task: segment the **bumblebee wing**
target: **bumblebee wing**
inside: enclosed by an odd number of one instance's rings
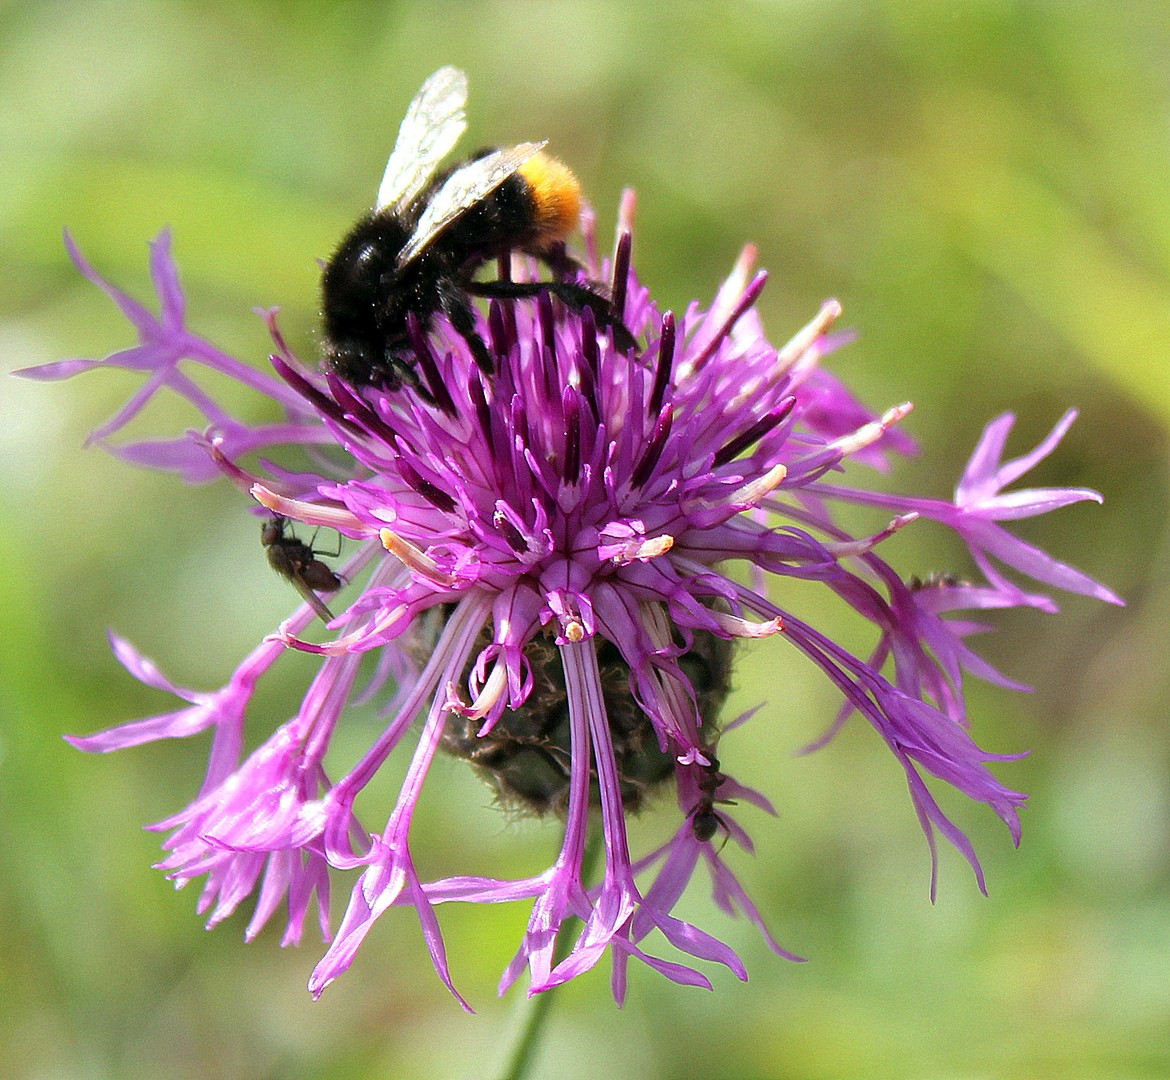
[[[439,164],[454,146],[466,127],[467,78],[461,70],[448,66],[439,69],[426,80],[408,107],[378,191],[375,210],[380,211],[390,207],[400,211],[423,190]]]
[[[462,214],[497,188],[523,164],[541,150],[546,142],[520,144],[495,150],[460,167],[453,172],[428,202],[411,238],[398,257],[398,269],[402,268],[429,246],[438,234]]]

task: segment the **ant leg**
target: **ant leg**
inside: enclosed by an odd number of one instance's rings
[[[340,532],[334,532],[337,539],[337,551],[333,552],[327,552],[316,547],[316,542],[321,526],[317,526],[309,542],[308,546],[311,550],[314,556],[323,555],[329,558],[335,558],[339,556],[341,552],[342,541]]]

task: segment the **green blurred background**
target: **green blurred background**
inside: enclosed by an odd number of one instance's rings
[[[1062,617],[1016,613],[981,648],[1037,692],[1028,697],[972,686],[976,737],[994,751],[1033,751],[1000,775],[1032,794],[1019,853],[989,812],[945,799],[984,857],[991,895],[983,899],[959,857],[944,851],[939,904],[928,903],[928,858],[896,762],[860,723],[810,759],[793,755],[829,721],[837,704],[828,685],[776,640],[743,655],[732,711],[769,696],[771,705],[721,750],[725,763],[776,801],[779,821],[745,812],[759,856],[731,855],[780,940],[812,962],[796,966],[769,956],[746,924],[727,922],[697,886],[684,911],[743,951],[753,979],[745,986],[717,971],[713,996],[635,970],[626,1009],[613,1008],[602,968],[562,993],[535,1076],[573,1078],[1160,1078],[1170,1076],[1170,755],[1167,751],[1167,428],[1170,418],[1170,15],[1164,2],[759,3],[399,3],[53,2],[0,4],[0,352],[6,369],[122,348],[133,339],[110,303],[67,264],[59,235],[65,224],[104,273],[146,299],[146,242],[170,223],[196,329],[260,365],[268,345],[252,306],[280,304],[291,340],[312,354],[317,263],[373,194],[405,104],[426,74],[445,62],[465,67],[472,85],[468,146],[542,137],[579,172],[608,236],[621,187],[639,190],[638,269],[666,306],[709,297],[746,240],[773,274],[761,306],[774,340],[783,339],[833,294],[862,336],[833,365],[874,407],[915,400],[908,428],[925,450],[886,483],[899,490],[946,496],[985,421],[1007,408],[1020,414],[1011,450],[1029,448],[1071,403],[1083,416],[1034,482],[1096,487],[1108,498],[1017,529],[1125,594],[1124,611],[1069,596]],[[433,977],[411,914],[385,916],[349,974],[314,1005],[302,988],[320,947],[281,951],[276,927],[245,948],[245,911],[209,936],[193,911],[197,887],[176,894],[154,869],[159,837],[138,829],[186,804],[202,776],[207,737],[93,759],[60,740],[172,706],[125,675],[109,654],[104,627],[126,634],[182,683],[213,688],[291,606],[287,588],[262,566],[254,523],[227,485],[188,490],[81,447],[86,432],[113,412],[140,380],[117,372],[56,386],[0,381],[2,588],[0,730],[0,1075],[24,1078],[448,1078],[489,1076],[519,995],[497,1001],[494,982],[523,931],[524,907],[441,911],[456,980],[481,1012],[465,1017]],[[432,870],[512,872],[546,864],[557,848],[556,828],[508,823],[460,766],[443,761],[431,780],[419,848]],[[947,539],[925,528],[901,534],[887,550],[905,574],[968,569]],[[288,715],[308,669],[290,662],[263,699],[274,719]],[[168,433],[191,418],[161,406],[152,430]],[[359,720],[340,752],[354,755],[374,728]],[[836,615],[800,597],[802,614],[835,624]]]

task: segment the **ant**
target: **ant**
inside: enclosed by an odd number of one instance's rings
[[[719,759],[712,753],[706,752],[710,763],[702,768],[702,775],[698,785],[701,796],[691,813],[691,827],[694,835],[700,842],[709,843],[721,827],[727,839],[731,834],[727,823],[721,814],[713,808],[717,805],[736,805],[733,800],[716,798],[719,789],[728,778],[720,769]]]
[[[316,592],[334,592],[341,588],[343,582],[326,563],[316,557],[320,553],[294,535],[286,535],[287,518],[276,515],[261,523],[261,543],[267,550],[268,561],[273,570],[290,581],[323,621],[328,622],[334,618],[328,608],[318,596]]]

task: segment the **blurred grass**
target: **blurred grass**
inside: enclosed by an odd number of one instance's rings
[[[988,657],[1037,689],[1026,699],[972,687],[977,737],[993,750],[1034,750],[1002,775],[1032,794],[1021,852],[976,808],[949,803],[985,858],[992,896],[982,899],[957,856],[944,854],[940,903],[926,902],[928,863],[896,765],[860,727],[811,759],[792,756],[834,713],[831,692],[775,642],[743,657],[733,709],[772,695],[769,709],[725,746],[728,766],[775,799],[780,821],[752,821],[760,856],[736,863],[781,942],[812,960],[798,967],[770,958],[746,926],[726,923],[697,888],[686,907],[743,951],[753,978],[746,988],[716,974],[717,994],[683,991],[635,971],[627,1009],[614,1011],[602,972],[566,989],[539,1075],[575,1076],[1134,1080],[1170,1076],[1170,762],[1167,750],[1167,427],[1170,422],[1170,79],[1170,14],[1162,2],[759,3],[740,5],[317,3],[73,2],[0,4],[0,340],[7,369],[125,347],[130,337],[109,303],[69,267],[59,238],[64,225],[109,278],[147,297],[146,241],[171,224],[195,328],[259,364],[268,348],[253,306],[279,304],[296,347],[312,354],[317,263],[372,194],[405,103],[425,75],[444,62],[466,67],[472,86],[469,145],[543,136],[579,173],[608,231],[621,187],[639,189],[638,271],[668,305],[709,296],[744,241],[755,242],[773,275],[761,309],[779,339],[835,294],[862,336],[834,365],[875,407],[913,398],[910,428],[925,450],[886,483],[944,496],[987,418],[1010,408],[1020,415],[1013,446],[1029,447],[1070,403],[1083,417],[1034,482],[1097,487],[1108,503],[1066,511],[1027,534],[1127,595],[1125,612],[1070,597],[1061,620],[1024,613],[982,644]],[[275,933],[244,949],[241,918],[204,935],[191,891],[174,895],[153,869],[158,837],[136,831],[193,796],[205,746],[169,745],[86,759],[59,739],[168,706],[119,672],[101,632],[113,625],[184,681],[212,687],[288,607],[284,589],[259,570],[254,524],[222,489],[185,490],[81,448],[85,433],[118,407],[131,380],[95,377],[60,386],[0,382],[6,634],[0,636],[0,964],[10,988],[0,1009],[0,1074],[22,1078],[336,1078],[485,1076],[514,1003],[492,995],[525,921],[522,909],[442,912],[457,981],[483,1011],[464,1018],[431,975],[415,924],[404,913],[384,918],[352,972],[313,1005],[302,988],[319,949],[279,950]],[[471,779],[450,763],[435,776],[424,826],[435,869],[479,863],[505,873],[555,851],[555,829],[506,826]],[[956,550],[926,533],[897,537],[898,564],[908,573],[955,567]],[[285,715],[299,686],[295,670],[272,694],[274,716]]]

